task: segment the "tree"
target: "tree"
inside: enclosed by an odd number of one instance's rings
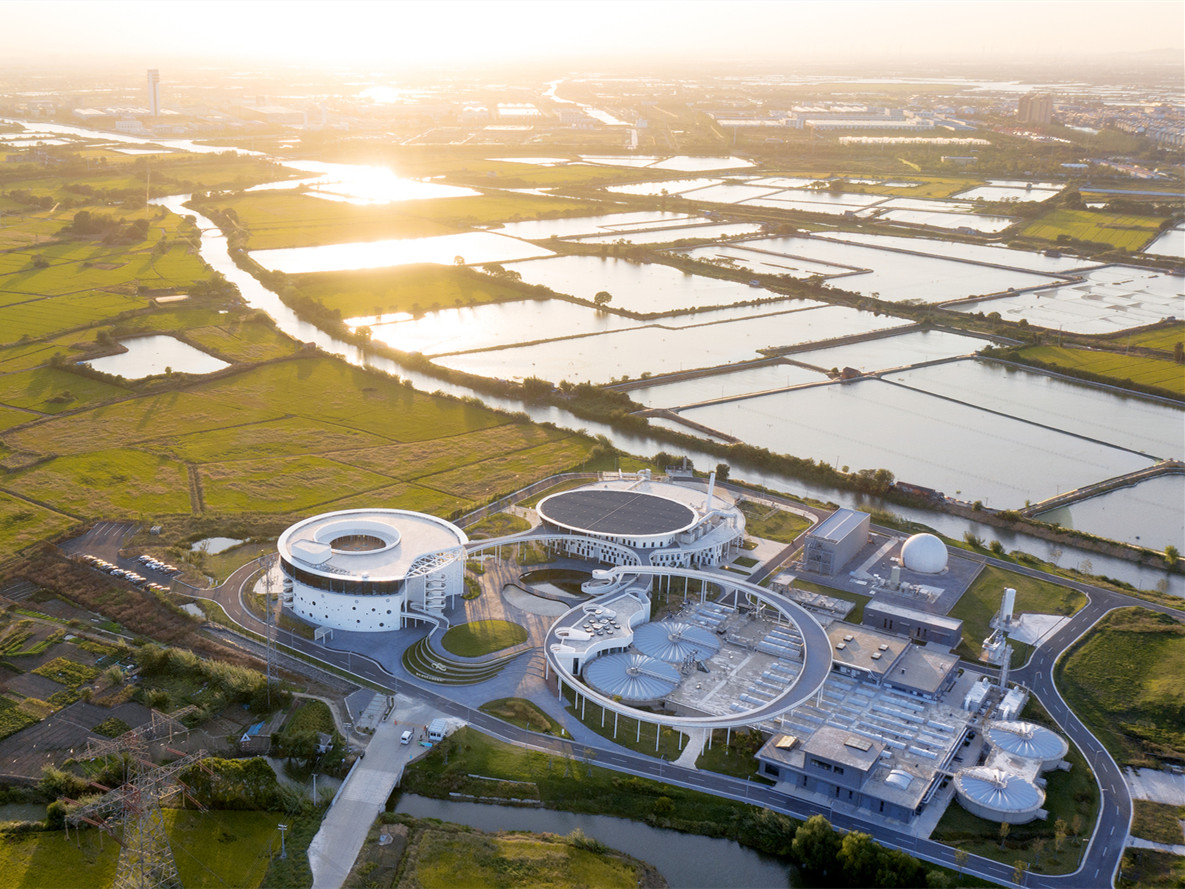
[[[1178,548],[1171,544],[1164,547],[1164,558],[1167,566],[1171,568],[1175,566],[1179,558],[1180,554]]]
[[[598,307],[603,307],[608,305],[612,299],[612,295],[608,292],[603,290],[596,293],[594,297],[594,304]]]
[[[1023,882],[1024,876],[1029,867],[1029,863],[1022,860],[1017,860],[1014,865],[1012,877],[1013,882],[1018,884]]]
[[[716,465],[716,477],[718,481],[723,482],[728,480],[730,472],[730,468],[729,464],[721,462]]]
[[[823,815],[814,815],[797,830],[792,845],[793,852],[799,864],[804,870],[819,874],[825,874],[833,866],[842,843],[828,820]]]
[[[962,848],[955,849],[954,855],[957,868],[961,873],[964,869],[969,858],[969,854],[967,850]]]
[[[870,886],[875,884],[877,872],[880,868],[882,851],[869,834],[853,830],[843,837],[836,859],[843,868],[845,881],[855,886]]]
[[[1007,822],[1001,822],[999,829],[1000,844],[999,848],[1003,850],[1005,846],[1005,841],[1010,832],[1010,824]]]

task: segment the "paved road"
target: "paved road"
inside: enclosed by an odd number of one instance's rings
[[[437,688],[406,677],[398,680],[375,662],[364,656],[328,649],[291,634],[280,633],[280,641],[389,690],[401,690],[446,715],[459,717],[488,735],[516,744],[580,758],[592,754],[597,765],[763,806],[800,819],[821,813],[841,829],[867,831],[883,844],[899,848],[927,861],[958,869],[953,848],[887,828],[883,821],[868,821],[775,793],[766,787],[719,774],[680,767],[617,747],[578,745],[519,729],[438,693]],[[1185,620],[1185,612],[984,556],[985,563],[1074,588],[1087,595],[1089,603],[1065,625],[1044,641],[1025,666],[1012,672],[1014,679],[1027,685],[1091,763],[1102,789],[1101,813],[1078,872],[1062,876],[1026,875],[1023,885],[1048,889],[1105,889],[1111,887],[1126,844],[1132,809],[1130,794],[1116,762],[1063,702],[1050,673],[1060,654],[1110,610],[1131,605],[1153,609]],[[246,583],[259,569],[254,562],[238,570],[221,586],[203,594],[219,602],[235,622],[260,634],[265,629],[262,622],[242,606],[241,595]],[[1013,866],[972,855],[962,869],[999,883],[1012,885]]]

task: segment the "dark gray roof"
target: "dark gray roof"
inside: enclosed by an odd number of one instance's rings
[[[673,533],[692,525],[697,517],[690,507],[666,498],[640,492],[612,490],[576,490],[553,495],[540,504],[539,510],[545,520],[567,527],[604,535],[656,535]]]

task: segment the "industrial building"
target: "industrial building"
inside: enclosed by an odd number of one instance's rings
[[[291,526],[280,537],[277,545],[282,576],[284,605],[301,618],[319,627],[366,632],[379,632],[402,628],[412,622],[442,623],[446,609],[463,590],[464,532],[447,521],[421,513],[391,509],[354,509],[318,515]]]
[[[845,508],[840,508],[808,533],[805,541],[802,563],[805,570],[824,575],[835,575],[868,543],[869,537],[870,518],[868,514]]]
[[[962,620],[903,606],[874,597],[865,607],[862,619],[863,625],[883,630],[893,634],[902,635],[923,643],[932,642],[953,648],[958,646],[962,638]]]

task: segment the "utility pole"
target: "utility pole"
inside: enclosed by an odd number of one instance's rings
[[[266,631],[266,658],[267,700],[269,712],[271,708],[271,692],[273,683],[275,679],[275,637],[273,625],[273,610],[272,599],[274,579],[273,575],[274,557],[265,557],[262,562],[264,573]]]

